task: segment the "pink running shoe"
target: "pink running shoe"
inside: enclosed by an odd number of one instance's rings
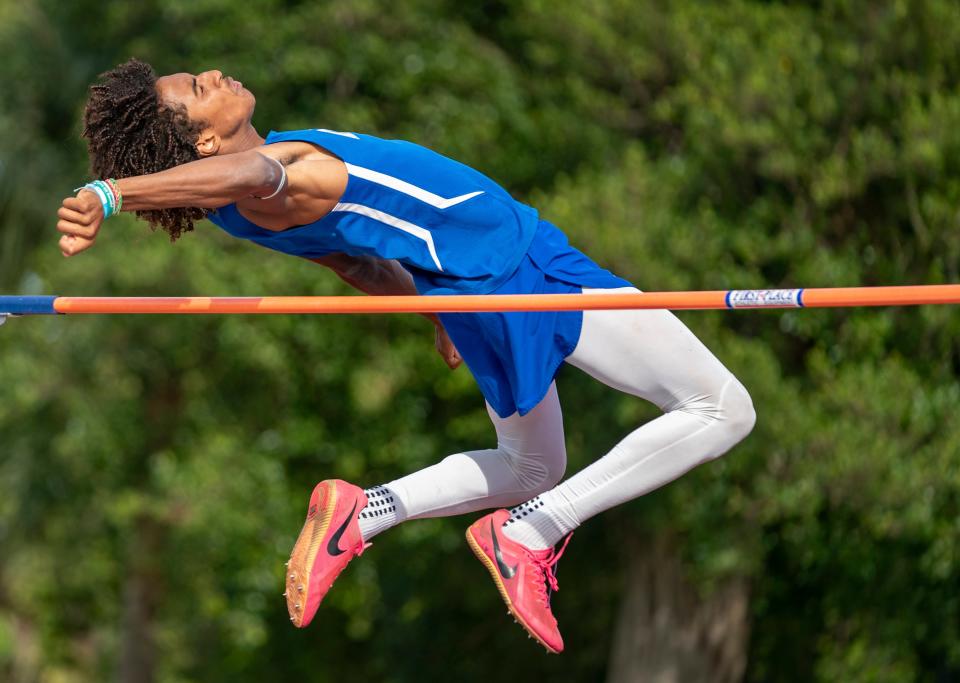
[[[368,501],[361,488],[340,480],[325,480],[316,485],[310,500],[307,517],[287,564],[285,595],[291,620],[296,627],[303,628],[311,622],[322,600],[340,573],[353,558],[360,555],[370,544],[364,542],[360,534],[358,516]]]
[[[482,517],[471,525],[466,532],[467,541],[478,559],[485,565],[515,620],[535,639],[546,648],[548,652],[559,653],[563,651],[563,641],[550,606],[550,593],[559,590],[554,569],[572,535],[568,535],[560,549],[532,550],[521,544],[510,539],[503,534],[503,526],[510,514],[508,510],[501,509]]]

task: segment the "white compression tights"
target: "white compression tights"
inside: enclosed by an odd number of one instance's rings
[[[487,406],[499,440],[496,448],[453,454],[436,464],[385,485],[398,499],[396,523],[408,519],[462,514],[488,508],[514,506],[541,494],[555,528],[543,530],[542,542],[530,545],[553,545],[562,534],[600,512],[647,493],[679,477],[696,466],[721,455],[746,436],[756,421],[752,403],[744,387],[674,315],[666,311],[585,311],[580,341],[566,361],[613,388],[651,401],[665,413],[624,437],[610,452],[558,486],[566,465],[562,413],[555,384],[544,398],[528,415],[500,418]],[[638,290],[627,288],[620,290],[584,290],[588,293]]]

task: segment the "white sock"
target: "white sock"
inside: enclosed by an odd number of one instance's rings
[[[550,491],[542,494],[510,510],[511,516],[504,524],[504,534],[509,538],[533,550],[540,550],[552,548],[565,536],[576,528],[577,524],[569,520],[564,520],[562,515],[557,514],[552,498],[554,492]]]
[[[397,499],[392,490],[382,485],[377,485],[364,491],[369,503],[359,512],[359,524],[361,535],[364,541],[369,541],[376,535],[404,521],[401,511],[402,507],[397,504]]]

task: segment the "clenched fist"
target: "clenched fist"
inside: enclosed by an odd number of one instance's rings
[[[87,190],[81,190],[78,195],[65,198],[57,213],[58,217],[57,230],[63,235],[59,241],[59,247],[65,257],[72,256],[87,249],[93,245],[104,218],[103,208],[100,199],[94,192]]]
[[[436,334],[435,347],[450,369],[456,369],[461,365],[462,360],[452,341],[441,324],[437,323],[436,328]]]

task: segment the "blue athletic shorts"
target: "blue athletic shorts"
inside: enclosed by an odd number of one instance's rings
[[[582,310],[558,312],[450,313],[438,315],[464,361],[470,369],[487,401],[501,418],[517,412],[522,416],[533,409],[544,397],[562,362],[575,348],[579,340],[583,316]],[[541,221],[526,255],[513,275],[490,294],[531,294],[580,293],[584,287],[605,289],[633,286],[629,282],[601,268],[581,252],[570,246],[565,235],[548,221]]]

